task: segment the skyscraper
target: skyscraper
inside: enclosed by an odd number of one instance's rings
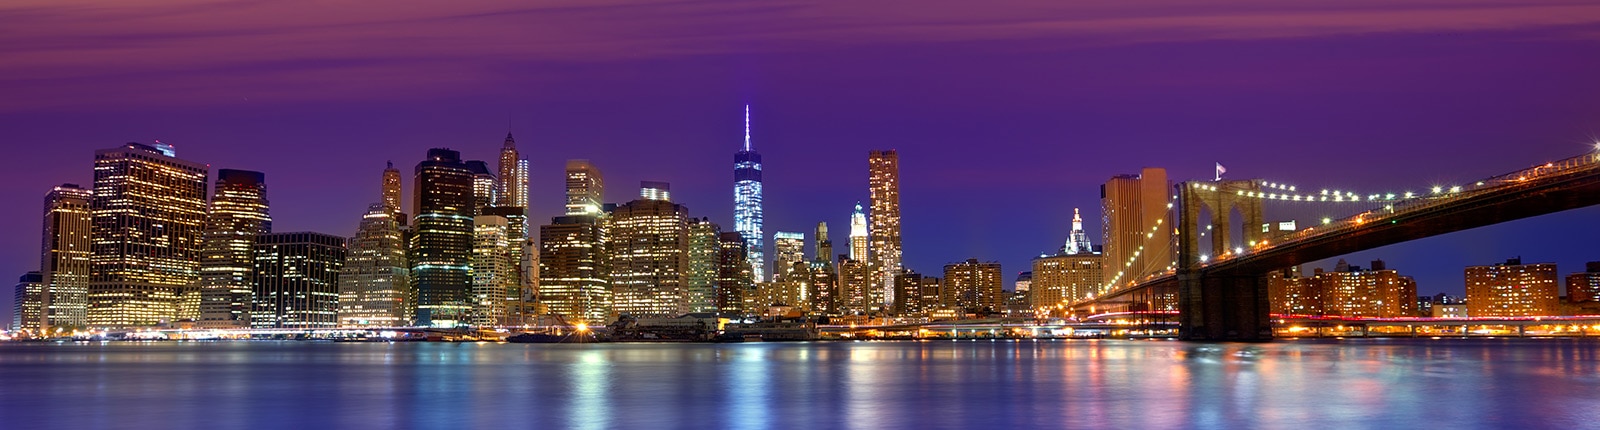
[[[851,227],[849,237],[849,259],[860,262],[866,262],[869,257],[869,234],[867,220],[861,204],[857,202],[855,209],[851,217]]]
[[[528,207],[528,164],[526,159],[521,158],[512,135],[508,133],[502,148],[498,166],[499,184],[499,199],[496,203],[497,206]]]
[[[804,253],[804,234],[797,232],[784,232],[780,231],[774,233],[774,250],[775,250],[773,271],[775,280],[785,280],[789,275],[797,270],[796,264],[806,263]],[[798,269],[803,271],[807,268],[802,266]],[[795,305],[799,303],[788,303]]]
[[[1062,251],[1063,254],[1073,255],[1092,252],[1093,249],[1088,238],[1083,228],[1082,221],[1078,208],[1074,208],[1074,214],[1072,222],[1072,229],[1068,240]]]
[[[404,240],[395,210],[383,203],[371,205],[363,217],[355,237],[350,241],[346,259],[339,276],[339,321],[341,326],[370,326],[389,327],[410,325],[414,314],[409,271],[406,261]]]
[[[868,263],[847,258],[840,261],[837,267],[838,280],[835,284],[838,292],[837,296],[834,300],[837,304],[837,313],[845,315],[864,315],[879,307],[869,301],[873,295],[870,290],[872,285],[871,280],[872,276]]]
[[[1471,317],[1498,317],[1551,316],[1560,315],[1559,288],[1555,263],[1522,264],[1520,257],[1499,264],[1486,266],[1470,266],[1465,269],[1467,311]]]
[[[758,282],[766,279],[764,267],[764,248],[762,196],[762,176],[761,155],[752,149],[750,141],[749,106],[745,105],[745,129],[743,149],[735,153],[734,180],[735,230],[743,236],[749,249],[747,253],[751,266],[752,279]]]
[[[251,326],[257,328],[330,328],[338,325],[339,278],[346,254],[344,237],[310,232],[263,234],[256,236],[253,273],[255,282],[250,313]]]
[[[93,197],[91,191],[83,189],[74,184],[63,184],[52,189],[45,198],[45,205],[42,246],[40,306],[47,311],[46,329],[51,326],[84,327],[87,323],[88,292],[91,273],[90,255],[92,226],[90,203]]]
[[[465,161],[468,169],[473,173],[473,215],[481,214],[486,209],[496,205],[500,198],[498,194],[500,183],[499,179],[489,169],[486,162],[475,160]]]
[[[602,213],[554,217],[551,224],[540,227],[539,254],[539,299],[548,309],[549,313],[565,317],[568,322],[604,323],[612,313],[612,295],[610,285],[610,256],[607,244],[609,240]]]
[[[395,168],[392,162],[388,162],[383,172],[380,204],[390,210],[393,218],[399,225],[404,226],[410,221],[403,211],[402,200],[402,181],[401,172]]]
[[[971,311],[985,311],[996,312],[1001,310],[1002,294],[1002,273],[1000,264],[995,262],[980,262],[975,259],[969,259],[964,262],[944,265],[944,280],[947,293],[953,296],[955,306]]]
[[[89,287],[87,318],[91,327],[116,328],[150,326],[174,319],[178,310],[178,294],[198,282],[201,233],[206,213],[207,165],[175,158],[169,145],[159,148],[137,143],[128,143],[118,147],[97,151],[95,155],[93,198],[91,205],[94,226],[91,236],[91,279]]]
[[[517,278],[516,257],[512,249],[511,226],[506,217],[495,215],[480,215],[474,218],[474,246],[471,261],[472,285],[470,323],[476,327],[509,324],[509,306],[508,295],[517,290]]]
[[[723,232],[719,238],[720,247],[716,293],[717,312],[734,313],[745,313],[745,293],[753,286],[748,255],[748,247],[744,242],[744,236],[738,232]]]
[[[687,273],[685,277],[687,298],[690,312],[716,312],[716,290],[720,252],[720,226],[704,218],[689,220],[688,227]]]
[[[1139,175],[1116,175],[1101,187],[1103,215],[1103,238],[1105,267],[1101,289],[1113,289],[1142,278],[1146,275],[1163,271],[1173,266],[1172,245],[1172,214],[1168,205],[1171,201],[1171,188],[1163,168],[1144,168]],[[1140,257],[1133,258],[1136,251]]]
[[[566,215],[595,215],[600,213],[604,202],[604,184],[601,172],[587,160],[568,160],[565,169],[566,175]]]
[[[468,297],[471,284],[470,256],[473,245],[473,218],[476,208],[474,171],[460,158],[459,152],[441,148],[429,149],[427,159],[417,165],[415,172],[415,218],[408,248],[413,280],[417,294],[415,322],[420,325],[452,326],[464,321],[465,314],[470,308]]]
[[[817,226],[814,232],[814,250],[815,252],[813,260],[818,261],[830,262],[833,257],[833,246],[829,236],[826,222],[818,222]]]
[[[1033,260],[1031,276],[1027,291],[1029,304],[1037,314],[1062,315],[1065,306],[1099,293],[1099,286],[1103,279],[1104,259],[1101,254],[1090,251],[1082,251],[1074,254],[1059,254],[1039,257]]]
[[[660,182],[643,182],[641,186],[641,197],[616,208],[611,214],[612,276],[613,307],[617,313],[638,316],[670,316],[688,312],[689,308],[685,286],[688,257],[688,214],[685,206],[671,202],[668,185]]]
[[[874,273],[874,285],[881,290],[882,303],[886,308],[894,304],[894,282],[902,268],[901,223],[898,156],[894,149],[869,152],[869,187],[871,227],[870,231],[872,260],[870,264]]]
[[[199,326],[211,328],[250,328],[251,295],[254,281],[252,270],[254,264],[253,251],[257,235],[272,233],[268,201],[265,195],[264,174],[252,171],[219,169],[202,239],[201,271],[196,304]]]
[[[18,330],[30,330],[39,331],[45,328],[41,324],[44,320],[41,314],[43,303],[42,293],[43,287],[43,278],[41,273],[37,271],[30,271],[21,276],[14,290],[11,328]]]

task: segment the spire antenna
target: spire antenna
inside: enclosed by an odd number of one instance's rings
[[[745,124],[744,143],[744,151],[751,151],[750,136],[750,129],[749,106],[747,103],[745,106],[745,115],[744,120]]]

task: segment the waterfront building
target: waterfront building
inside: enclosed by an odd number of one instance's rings
[[[892,306],[895,301],[894,295],[895,291],[894,280],[902,268],[901,214],[900,203],[898,156],[896,150],[875,150],[869,152],[869,163],[870,237],[871,259],[869,264],[873,273],[873,284],[878,296],[874,303],[885,308]]]
[[[566,215],[598,215],[602,212],[604,197],[604,183],[602,173],[587,160],[576,159],[567,161],[565,169],[566,191]]]
[[[1062,315],[1071,304],[1091,297],[1100,291],[1100,283],[1103,282],[1104,258],[1101,254],[1079,248],[1081,252],[1074,254],[1059,254],[1039,257],[1032,261],[1032,279],[1026,291],[1029,302],[1036,314],[1055,315]]]
[[[339,277],[346,255],[345,237],[311,232],[261,234],[256,236],[254,254],[252,307],[249,314],[253,328],[332,328],[338,325]]]
[[[41,310],[43,306],[42,294],[43,290],[43,278],[41,273],[37,271],[30,271],[20,277],[14,289],[11,327],[14,330],[29,330],[40,331],[42,327]]]
[[[972,312],[998,312],[1002,310],[1002,273],[1000,264],[996,262],[980,262],[975,259],[969,259],[963,262],[944,265],[944,279],[947,294],[951,297],[946,302],[953,302],[956,307]]]
[[[271,233],[271,220],[263,173],[243,170],[219,169],[202,236],[199,288],[186,295],[181,308],[194,310],[183,312],[186,319],[195,318],[197,326],[207,328],[249,328],[252,324],[250,314],[255,278],[252,272],[255,263],[253,253],[257,235]]]
[[[1432,307],[1430,316],[1434,318],[1465,318],[1469,317],[1469,313],[1468,304],[1460,303],[1445,304],[1435,303]]]
[[[750,260],[752,279],[759,282],[766,280],[766,272],[764,268],[763,224],[764,220],[762,205],[762,162],[760,154],[752,149],[750,139],[749,105],[746,105],[744,143],[742,149],[734,154],[734,210],[735,230],[743,236],[748,247],[747,256]]]
[[[596,206],[596,213],[555,217],[551,223],[540,228],[539,252],[539,284],[538,299],[550,314],[565,317],[569,323],[608,323],[612,314],[612,297],[610,281],[611,261],[608,246],[608,231],[603,215]]]
[[[46,311],[45,328],[54,327],[82,328],[87,326],[88,293],[91,276],[91,236],[93,227],[91,212],[92,192],[73,184],[63,184],[52,189],[45,198],[42,246],[40,307]]]
[[[201,234],[205,219],[208,166],[177,158],[171,145],[128,143],[118,147],[95,152],[93,198],[91,205],[93,224],[91,236],[91,279],[89,284],[87,318],[90,326],[100,328],[124,328],[153,326],[171,321],[177,316],[179,293],[198,283]]]
[[[400,228],[399,215],[387,202],[371,205],[363,216],[355,237],[350,240],[346,259],[339,276],[339,306],[338,318],[340,326],[364,326],[391,327],[412,325],[414,292],[411,288],[409,270],[406,260],[404,237]]]
[[[1275,272],[1268,277],[1268,295],[1272,313],[1302,315],[1361,317],[1407,317],[1417,315],[1416,283],[1412,278],[1400,275],[1396,270],[1388,269],[1382,260],[1373,260],[1369,269],[1351,265],[1340,259],[1332,272],[1326,272],[1318,267],[1310,277],[1300,278],[1298,267]]]
[[[905,269],[897,276],[894,284],[897,289],[894,304],[890,312],[894,315],[906,316],[923,314],[929,310],[925,305],[923,294],[923,283],[925,276],[913,270]]]
[[[878,308],[870,300],[873,295],[870,290],[872,286],[871,282],[872,276],[867,262],[844,258],[839,261],[837,269],[838,275],[837,287],[839,294],[836,300],[838,304],[838,313],[844,315],[865,315]]]
[[[785,280],[798,268],[803,270],[805,266],[804,244],[805,237],[804,233],[779,231],[774,233],[774,260],[773,271],[775,280]],[[787,303],[793,305],[797,303]]]
[[[745,313],[745,294],[753,285],[751,270],[748,255],[748,247],[745,243],[743,234],[736,232],[723,232],[719,238],[719,259],[716,292],[716,306],[718,312],[729,313]]]
[[[518,293],[516,257],[513,244],[511,224],[506,217],[497,215],[480,215],[474,218],[474,246],[470,263],[473,282],[470,301],[471,307],[469,323],[478,327],[511,324],[510,294]]]
[[[1163,271],[1174,266],[1171,228],[1156,228],[1160,225],[1171,226],[1174,218],[1170,211],[1171,187],[1163,168],[1144,168],[1139,175],[1121,175],[1113,177],[1101,187],[1104,258],[1106,262],[1101,288],[1105,290],[1115,289],[1142,278],[1146,275]],[[1133,258],[1136,251],[1140,257]]]
[[[1319,289],[1312,288],[1322,284],[1302,281],[1299,265],[1288,268],[1274,271],[1268,274],[1267,278],[1270,313],[1275,314],[1302,315],[1321,315],[1323,307]]]
[[[1567,278],[1567,296],[1569,302],[1576,303],[1600,301],[1600,261],[1595,262],[1586,262],[1586,271],[1570,274]]]
[[[1512,258],[1504,263],[1486,266],[1473,266],[1465,268],[1466,302],[1471,317],[1560,316],[1559,288],[1555,263],[1522,264],[1521,258]]]
[[[944,292],[944,287],[942,278],[923,275],[920,280],[919,290],[921,305],[921,311],[925,314],[929,314],[941,308],[948,308],[954,306],[953,301],[947,304],[944,300],[947,295]]]
[[[706,218],[698,218],[687,221],[687,258],[684,289],[690,313],[716,312],[716,298],[718,272],[721,250],[720,237],[722,233],[719,225]]]
[[[427,159],[417,165],[415,171],[415,217],[408,247],[411,266],[411,276],[417,294],[415,323],[425,326],[451,327],[463,322],[470,307],[469,294],[471,285],[470,256],[473,246],[473,219],[478,201],[474,189],[478,187],[476,171],[460,158],[459,152],[442,148],[428,150]]]
[[[686,206],[671,202],[668,183],[646,181],[641,184],[640,198],[617,207],[611,214],[611,246],[613,250],[612,291],[613,305],[615,312],[637,317],[652,316],[673,316],[690,311],[685,289],[688,258],[688,212]]]

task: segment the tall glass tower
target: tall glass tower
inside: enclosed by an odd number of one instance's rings
[[[758,281],[766,280],[764,267],[762,192],[761,155],[753,150],[750,143],[749,106],[745,105],[745,129],[743,149],[735,153],[734,159],[735,163],[734,175],[735,229],[744,239],[747,245],[747,257],[751,265],[752,279]]]

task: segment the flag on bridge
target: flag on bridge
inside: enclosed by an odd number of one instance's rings
[[[1216,180],[1220,181],[1220,177],[1226,172],[1226,168],[1219,163],[1216,163],[1215,168],[1216,176]]]

